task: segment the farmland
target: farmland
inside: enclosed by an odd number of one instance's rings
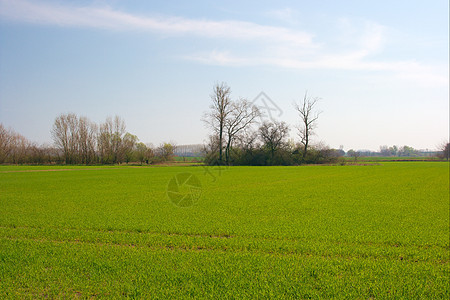
[[[155,297],[227,297],[250,298],[258,297],[325,298],[339,297],[358,298],[449,298],[449,164],[442,162],[385,162],[371,165],[276,167],[232,167],[220,169],[200,166],[166,167],[28,167],[0,166],[0,297]],[[187,173],[194,175],[202,185],[193,205],[181,208],[170,201],[167,191],[168,184],[174,176]]]

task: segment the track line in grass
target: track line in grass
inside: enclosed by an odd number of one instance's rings
[[[135,229],[111,229],[113,230],[98,228],[87,228],[65,227],[48,226],[44,227],[40,226],[27,226],[5,225],[0,225],[0,229],[20,229],[43,230],[67,231],[82,232],[105,233],[113,234],[117,233],[120,234],[143,235],[184,237],[218,239],[243,239],[267,241],[303,242],[308,241],[308,238],[294,237],[279,237],[269,236],[247,235],[214,234],[189,233],[177,232],[154,231]],[[361,241],[331,240],[314,240],[317,242],[330,243],[338,245],[353,246],[382,247],[402,248],[403,247],[413,247],[419,249],[443,249],[450,252],[450,245],[427,245],[407,244],[395,242],[375,242],[369,241],[365,242]]]
[[[43,244],[66,245],[90,245],[95,246],[122,249],[128,249],[132,248],[139,249],[147,249],[153,251],[167,251],[176,252],[197,253],[208,252],[225,253],[261,255],[267,255],[275,257],[302,257],[314,260],[315,259],[334,260],[357,261],[363,259],[373,261],[389,261],[396,262],[400,261],[405,264],[438,265],[449,265],[449,261],[440,260],[434,261],[411,259],[399,257],[364,255],[354,255],[352,256],[336,254],[321,254],[310,252],[288,251],[275,251],[264,249],[253,250],[245,249],[237,249],[226,247],[214,247],[194,246],[188,247],[184,245],[166,245],[158,246],[121,243],[73,240],[60,240],[40,238],[0,237],[0,240],[14,242],[30,242]]]
[[[383,244],[361,244],[330,241],[317,243],[313,246],[305,244],[302,240],[286,239],[282,240],[259,237],[246,237],[236,236],[231,238],[218,240],[212,236],[200,235],[171,234],[156,232],[151,233],[130,231],[122,232],[75,229],[67,229],[64,231],[73,231],[73,235],[67,235],[61,234],[61,229],[51,229],[49,233],[47,228],[37,228],[25,227],[19,228],[0,226],[0,228],[7,229],[1,233],[0,238],[15,240],[44,241],[59,243],[82,243],[96,245],[116,245],[126,247],[138,247],[154,249],[177,249],[183,251],[208,251],[254,253],[263,253],[271,255],[298,255],[324,257],[333,257],[345,259],[364,258],[402,260],[416,263],[449,264],[449,258],[440,248],[434,247],[427,248],[442,259],[430,259],[429,257],[417,256],[417,251],[421,249],[416,245],[401,246],[393,245],[388,248]],[[82,235],[83,232],[95,233],[90,236]],[[41,229],[45,232],[37,232]],[[381,247],[385,251],[379,251]],[[132,241],[132,243],[125,242]]]

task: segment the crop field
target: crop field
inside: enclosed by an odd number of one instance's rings
[[[449,164],[442,162],[386,162],[369,165],[278,167],[235,167],[223,168],[198,166],[144,167],[28,167],[0,166],[0,298],[46,297],[55,298],[138,297],[149,298],[346,298],[415,298],[446,299],[450,298],[449,277]]]

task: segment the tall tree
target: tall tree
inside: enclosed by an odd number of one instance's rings
[[[125,152],[124,139],[126,132],[126,127],[125,123],[120,117],[116,115],[113,120],[113,134],[112,138],[113,150],[113,155],[114,157],[113,162],[116,163],[120,163],[124,161],[125,159]]]
[[[306,91],[302,103],[294,103],[294,107],[300,115],[301,123],[298,129],[298,133],[301,140],[301,144],[303,145],[303,160],[305,159],[308,149],[310,142],[311,137],[314,133],[314,129],[316,128],[317,122],[320,112],[315,112],[315,107],[320,98],[308,96]]]
[[[31,143],[23,136],[15,132],[11,131],[11,136],[10,145],[11,143],[10,161],[15,164],[22,164],[26,162],[28,158],[28,151],[30,147]]]
[[[127,164],[132,161],[133,157],[134,151],[133,151],[138,140],[137,136],[131,134],[127,132],[124,136],[122,142],[122,150],[124,157],[125,161]]]
[[[118,116],[113,117],[115,118],[108,117],[104,123],[100,125],[100,129],[98,135],[98,145],[101,163],[120,163],[124,161],[125,157],[123,138],[126,133],[126,129],[125,122]]]
[[[210,95],[212,102],[210,106],[210,111],[204,115],[203,120],[214,132],[217,136],[218,143],[219,149],[219,154],[218,163],[222,165],[223,159],[223,148],[225,132],[226,121],[228,117],[232,110],[231,99],[230,97],[231,93],[230,87],[224,83],[214,85],[213,93]]]
[[[77,159],[79,142],[79,135],[78,118],[74,113],[70,113],[66,115],[62,114],[56,118],[53,127],[52,132],[52,136],[56,146],[63,151],[65,159],[66,164],[70,164],[77,163]]]
[[[0,122],[0,163],[2,163],[6,162],[10,154],[11,150],[11,143],[12,135],[10,130],[7,130]]]
[[[231,110],[227,117],[224,121],[227,140],[225,149],[226,163],[229,164],[230,162],[230,151],[234,140],[239,133],[244,130],[250,126],[254,123],[256,118],[260,116],[260,112],[258,108],[245,99],[241,99],[237,101],[232,101],[230,106]]]
[[[97,129],[97,125],[85,117],[80,117],[78,121],[79,131],[78,129],[79,135],[79,150],[80,162],[87,165],[95,161],[96,153],[95,155],[96,145]]]

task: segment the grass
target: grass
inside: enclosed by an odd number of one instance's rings
[[[442,161],[442,159],[437,157],[431,156],[415,156],[411,157],[401,156],[385,156],[387,157],[379,156],[362,156],[364,157],[359,157],[357,158],[357,162],[384,162],[403,161],[401,162],[410,161]],[[355,158],[351,157],[345,157],[345,160],[348,161],[353,162]]]
[[[281,298],[449,298],[449,164],[438,162],[388,162],[375,165],[361,166],[251,167],[232,167],[220,170],[210,167],[78,167],[74,168],[38,167],[0,167],[0,297],[136,297],[169,298],[179,297]],[[202,195],[192,207],[178,207],[169,200],[166,193],[168,183],[173,176],[187,172],[194,174],[202,183]],[[56,171],[27,172],[26,170],[58,169]]]
[[[181,156],[175,156],[174,159],[175,161],[180,162],[199,162],[203,161],[204,158],[199,156],[199,157]]]

